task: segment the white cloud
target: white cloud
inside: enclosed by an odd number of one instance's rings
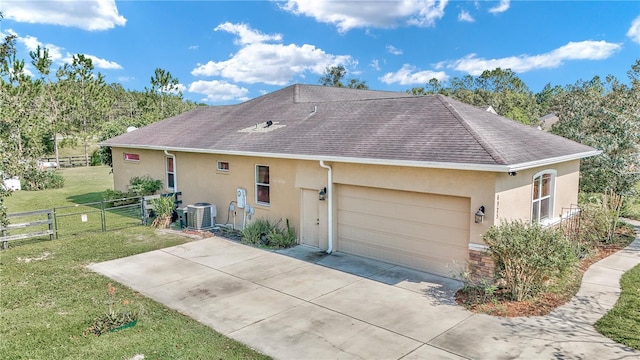
[[[190,50],[198,50],[199,48],[199,46],[197,45],[192,45],[187,48]]]
[[[47,49],[51,60],[55,64],[62,64],[66,63],[71,64],[73,61],[73,54],[66,52],[63,56],[64,48],[48,43],[43,43],[36,37],[28,35],[23,37],[18,34],[9,28],[8,33],[15,35],[17,42],[23,44],[27,51],[31,52],[36,50],[38,46],[43,49]],[[118,70],[122,69],[122,66],[116,62],[103,59],[93,55],[85,54],[85,56],[91,59],[95,68],[109,70]]]
[[[391,45],[387,45],[386,48],[388,53],[389,53],[393,55],[399,55],[403,54],[403,52],[402,50],[395,47]]]
[[[242,44],[241,48],[227,60],[221,61],[210,61],[205,64],[198,64],[191,74],[195,76],[220,76],[237,82],[254,83],[263,83],[273,85],[285,85],[298,75],[302,76],[309,71],[316,74],[323,74],[327,67],[342,64],[346,66],[354,64],[354,60],[348,55],[332,55],[312,45],[304,44],[300,46],[293,44],[286,45],[265,43],[259,42],[260,40],[269,41],[280,39],[279,35],[265,35],[251,29],[244,25],[230,25],[220,26],[216,30],[228,31],[239,36],[236,42]]]
[[[50,24],[73,27],[77,27],[85,30],[94,31],[111,29],[117,26],[124,26],[127,20],[123,16],[119,15],[115,0],[59,0],[37,1],[11,0],[2,0],[4,17],[18,22]]]
[[[86,54],[85,56],[91,59],[94,67],[99,69],[114,70],[118,70],[122,69],[122,66],[115,62],[106,60],[95,56]]]
[[[370,66],[374,69],[378,71],[382,69],[381,68],[379,64],[379,60],[377,59],[375,59],[371,61]]]
[[[243,45],[257,43],[262,43],[268,41],[274,41],[279,42],[283,39],[281,34],[268,35],[260,33],[260,32],[250,28],[247,24],[232,24],[228,22],[218,25],[213,31],[225,31],[232,34],[237,35],[237,39],[233,42]]]
[[[640,15],[633,20],[633,21],[626,35],[631,38],[631,40],[635,42],[640,44]]]
[[[465,22],[474,22],[475,20],[470,14],[470,13],[464,10],[461,10],[458,16],[458,21]]]
[[[23,37],[18,35],[17,33],[13,33],[17,36],[17,41],[25,46],[26,50],[30,52],[36,50],[39,45],[42,49],[46,48],[48,52],[49,56],[54,63],[58,63],[62,62],[63,58],[63,52],[64,48],[48,43],[43,43],[33,36],[28,35]]]
[[[510,6],[510,0],[500,0],[500,3],[496,6],[492,8],[489,9],[489,12],[495,14],[504,12],[508,10]]]
[[[503,68],[509,68],[515,72],[522,73],[536,69],[549,68],[555,68],[563,65],[566,60],[598,60],[607,59],[622,47],[620,44],[610,43],[603,41],[593,41],[589,40],[580,42],[571,42],[561,47],[540,55],[524,55],[493,59],[478,58],[475,54],[471,54],[463,58],[448,63],[447,67],[476,76],[481,74],[485,70],[491,70],[498,67]]]
[[[129,82],[135,80],[135,78],[134,77],[126,76],[121,76],[117,78],[118,80],[118,82],[123,83]]]
[[[445,72],[440,71],[436,72],[428,70],[422,71],[416,71],[415,67],[408,64],[404,64],[401,69],[396,72],[389,72],[379,78],[383,83],[390,84],[410,85],[415,84],[427,84],[431,79],[435,78],[441,81],[447,81],[448,77]]]
[[[203,101],[215,102],[237,100],[247,100],[246,94],[250,93],[248,89],[231,84],[224,81],[213,80],[211,81],[198,80],[189,85],[189,92],[192,92],[206,95],[206,97]]]
[[[319,22],[333,24],[343,33],[355,28],[389,28],[404,24],[422,27],[434,26],[436,21],[443,17],[448,0],[413,0],[391,1],[377,1],[372,4],[365,4],[361,1],[308,0],[288,0],[281,8],[294,14],[312,17]]]

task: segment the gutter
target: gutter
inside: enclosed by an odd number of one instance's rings
[[[173,192],[176,193],[178,192],[177,170],[177,166],[175,154],[171,154],[165,149],[164,148],[164,153],[167,157],[168,156],[172,157],[173,163],[173,167],[174,167],[173,171],[174,175],[174,183]]]
[[[328,200],[328,246],[327,253],[330,254],[333,252],[333,195],[332,182],[333,184],[332,177],[332,170],[331,166],[325,164],[324,160],[320,160],[319,166],[328,170],[327,176],[328,176],[327,194]]]
[[[440,169],[497,172],[505,172],[505,173],[554,164],[567,161],[576,160],[601,154],[601,150],[595,150],[527,162],[512,164],[482,164],[427,161],[383,159],[328,156],[309,155],[301,154],[290,154],[243,151],[228,151],[212,149],[199,149],[180,147],[168,147],[126,144],[106,144],[100,143],[101,146],[106,146],[126,148],[146,150],[168,150],[182,152],[214,154],[228,155],[249,156],[263,158],[272,158],[302,160],[319,161],[328,161],[342,163],[350,163],[372,165],[399,166]]]

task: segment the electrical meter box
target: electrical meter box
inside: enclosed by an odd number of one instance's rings
[[[238,188],[237,191],[237,197],[236,201],[238,209],[239,208],[244,208],[246,203],[246,190],[242,188]]]

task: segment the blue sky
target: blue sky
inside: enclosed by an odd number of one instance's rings
[[[423,85],[433,77],[443,81],[468,74],[479,75],[484,69],[511,68],[536,93],[546,84],[563,85],[610,74],[626,82],[626,73],[640,54],[640,1],[447,1],[425,0],[365,1],[308,0],[270,1],[181,1],[47,0],[43,1],[1,0],[0,8],[6,18],[0,23],[0,34],[17,34],[19,56],[28,61],[28,51],[39,45],[49,48],[56,68],[69,61],[73,54],[81,53],[91,57],[97,70],[105,75],[107,82],[120,82],[125,88],[141,90],[149,86],[155,68],[164,68],[178,78],[185,98],[210,104],[237,103],[294,83],[316,84],[326,67],[341,64],[348,69],[348,77],[366,81],[371,89],[401,91]]]

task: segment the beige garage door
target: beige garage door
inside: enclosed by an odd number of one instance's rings
[[[470,203],[468,198],[409,192],[374,188],[340,185],[338,189],[338,251],[344,252],[380,260],[449,277],[457,274],[456,268],[465,267],[468,250],[470,215],[469,211]]]

